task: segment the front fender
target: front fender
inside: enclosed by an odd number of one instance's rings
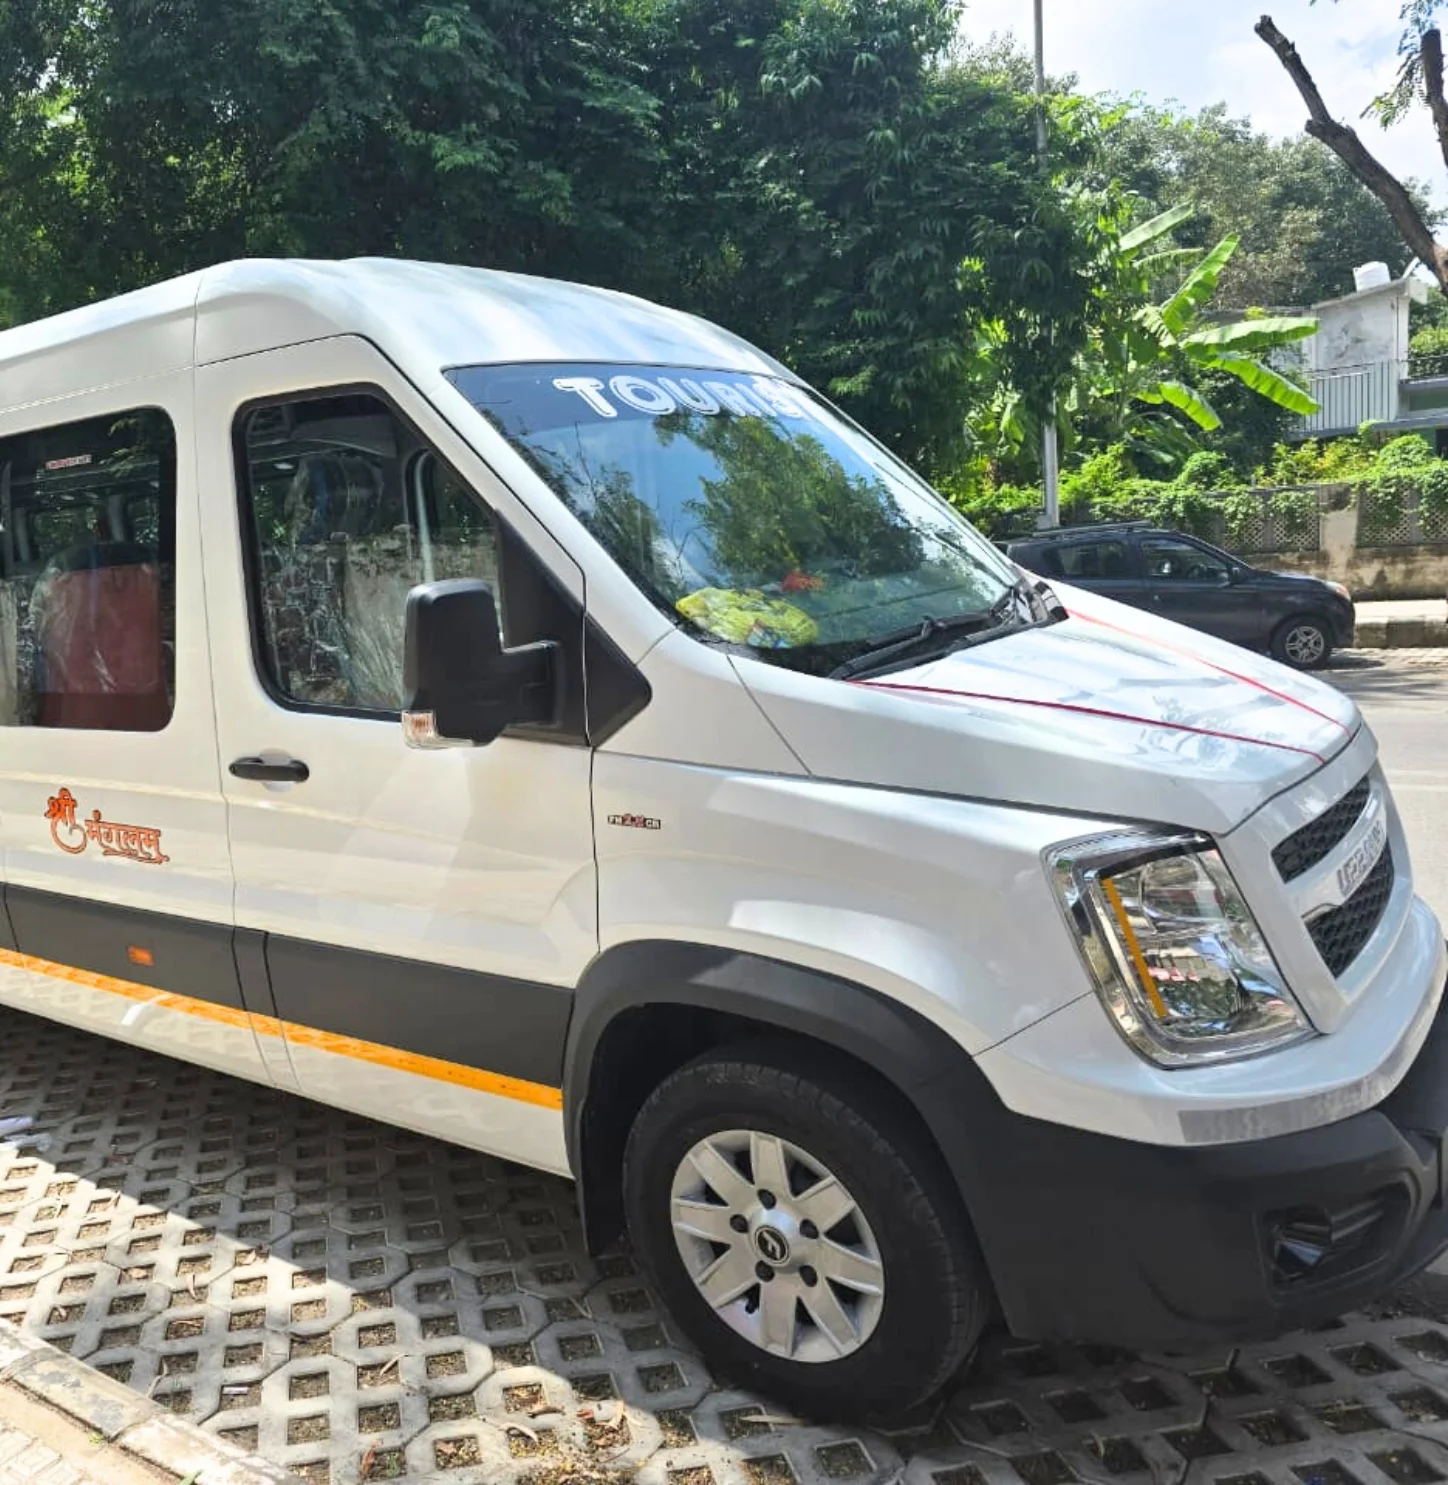
[[[932,1081],[953,1076],[981,1077],[969,1055],[944,1032],[907,1007],[859,985],[806,968],[737,951],[675,941],[655,940],[622,944],[602,954],[586,972],[576,991],[565,1051],[564,1094],[567,1146],[572,1169],[584,1171],[584,1128],[599,1047],[609,1027],[623,1014],[645,1008],[676,1007],[713,1012],[812,1040],[869,1064],[912,1101]],[[640,1089],[639,1104],[651,1089]]]
[[[564,1058],[564,1111],[569,1164],[576,1174],[585,1232],[591,1251],[603,1248],[622,1228],[621,1179],[625,1146],[635,1115],[654,1088],[671,1072],[708,1048],[784,1037],[797,1043],[802,1066],[822,1054],[852,1061],[859,1077],[884,1085],[918,1117],[958,1190],[972,1190],[971,1146],[960,1134],[977,1123],[967,1112],[971,1107],[1001,1109],[998,1099],[968,1054],[943,1031],[907,1007],[860,985],[795,965],[732,950],[656,939],[620,945],[602,955],[587,971],[577,990]]]
[[[684,942],[807,968],[907,1005],[974,1055],[1021,1031],[1091,989],[1041,858],[1057,843],[1101,832],[1115,822],[1001,804],[773,774],[735,772],[599,753],[594,778],[601,949],[647,941]]]

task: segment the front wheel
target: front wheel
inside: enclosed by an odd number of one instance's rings
[[[1309,670],[1321,668],[1331,656],[1333,645],[1332,636],[1326,625],[1319,619],[1304,616],[1288,619],[1276,630],[1271,641],[1271,652],[1278,661],[1298,669]]]
[[[729,1380],[757,1388],[814,1417],[890,1417],[930,1399],[950,1379],[974,1346],[988,1314],[990,1286],[959,1197],[921,1133],[888,1100],[849,1084],[830,1064],[804,1060],[782,1045],[706,1055],[669,1076],[646,1102],[630,1133],[624,1169],[625,1199],[633,1247],[676,1320]]]

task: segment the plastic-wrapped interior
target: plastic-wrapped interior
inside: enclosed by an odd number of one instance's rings
[[[291,701],[331,709],[393,714],[401,708],[404,607],[409,591],[420,582],[470,575],[497,584],[496,545],[491,513],[383,401],[363,394],[284,403],[249,414],[245,427],[254,585],[260,590],[261,660],[272,688]]]
[[[0,443],[0,724],[127,731],[157,731],[168,725],[174,705],[175,586],[174,581],[176,448],[173,428],[163,411],[142,409],[28,433]]]

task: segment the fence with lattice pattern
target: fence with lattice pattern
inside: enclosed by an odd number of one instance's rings
[[[1214,493],[1207,538],[1227,550],[1244,555],[1272,552],[1315,552],[1321,548],[1321,512],[1340,499],[1337,486],[1301,486]]]

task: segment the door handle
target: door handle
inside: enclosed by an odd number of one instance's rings
[[[305,762],[295,759],[280,761],[269,761],[260,757],[244,757],[234,761],[230,766],[230,773],[239,778],[256,781],[300,783],[308,780],[310,771]]]

